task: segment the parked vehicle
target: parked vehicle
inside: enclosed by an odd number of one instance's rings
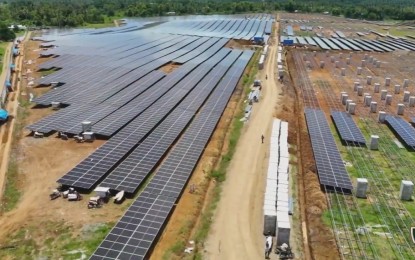
[[[65,191],[62,193],[63,197],[64,198],[68,198],[68,201],[79,201],[83,199],[82,195],[73,188],[72,187],[68,189],[70,190]]]
[[[108,202],[110,197],[111,197],[110,190],[110,188],[106,187],[98,187],[94,189],[94,190],[96,194],[96,196],[100,197],[103,201],[103,202],[107,203]]]
[[[61,197],[62,194],[61,193],[58,189],[54,189],[56,190],[53,190],[51,194],[49,196],[51,200],[53,200],[59,197]]]
[[[88,205],[88,209],[97,208],[101,208],[103,204],[103,199],[98,196],[94,196],[96,197],[90,197],[89,201],[87,207]]]
[[[69,194],[68,195],[68,201],[79,201],[83,199],[82,195],[81,195],[77,192]]]
[[[279,259],[294,259],[294,255],[290,247],[285,243],[280,246],[276,248],[276,253],[279,254]]]

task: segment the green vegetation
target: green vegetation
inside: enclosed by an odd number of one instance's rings
[[[0,65],[0,74],[1,74],[3,70],[3,66],[4,56],[8,43],[6,42],[0,42],[0,62],[1,60]]]
[[[221,183],[226,179],[226,172],[233,155],[236,149],[236,145],[239,139],[244,123],[240,120],[244,115],[244,103],[241,102],[235,113],[230,127],[231,131],[229,136],[227,152],[220,158],[220,162],[216,169],[212,170],[209,176],[216,180],[216,184],[212,192],[211,199],[208,206],[203,211],[196,231],[193,238],[196,244],[194,254],[190,256],[190,259],[202,259],[202,254],[199,250],[203,247],[201,245],[208,235],[211,226],[215,211],[219,202],[222,189]],[[248,74],[244,74],[241,80],[244,89],[243,93],[244,97],[250,92],[246,89],[249,89],[254,80],[258,70],[256,63],[259,60],[260,50],[257,50],[247,67]],[[163,259],[171,259],[173,254],[178,255],[182,254],[185,247],[185,242],[179,240],[163,255]],[[194,225],[194,223],[187,223],[181,228],[180,233],[185,234],[189,232]]]
[[[45,70],[41,70],[40,73],[41,77],[43,77],[51,74],[59,70],[60,69],[53,68],[51,69]]]
[[[25,125],[25,119],[28,115],[28,111],[29,101],[20,99],[20,103],[21,105],[18,110],[17,117],[13,120],[15,120],[15,126],[12,137],[13,139],[12,146],[12,150],[8,167],[6,174],[6,183],[1,206],[0,211],[5,212],[9,211],[15,208],[20,198],[21,194],[18,186],[19,178],[19,171],[17,159],[18,155],[17,143]]]
[[[241,102],[240,105],[235,113],[231,127],[228,150],[226,154],[222,156],[219,167],[211,173],[211,177],[215,179],[217,183],[214,188],[211,202],[202,214],[200,224],[194,238],[198,246],[195,249],[195,259],[202,259],[202,255],[198,250],[201,243],[206,239],[212,223],[214,212],[219,202],[222,188],[221,184],[226,178],[226,172],[236,148],[237,141],[239,140],[244,123],[240,120],[244,115],[244,108],[243,110],[244,103]],[[243,84],[245,89],[250,87],[251,84],[253,84],[254,78],[257,73],[257,68],[256,63],[261,51],[257,51],[248,65],[249,74],[243,76]]]
[[[80,235],[74,236],[72,232],[73,227],[61,222],[47,222],[43,223],[39,223],[42,227],[41,231],[37,226],[30,226],[20,230],[11,236],[4,244],[4,248],[0,249],[0,259],[35,259],[39,258],[54,259],[62,258],[65,259],[82,259],[89,255],[91,255],[110,230],[114,223],[106,223],[88,224],[83,226]]]
[[[7,212],[13,209],[17,204],[20,198],[21,193],[18,188],[18,169],[17,162],[15,156],[12,156],[10,159],[8,169],[6,175],[6,179],[7,179],[3,196],[3,198],[0,211],[5,212]]]
[[[370,183],[369,188],[368,199],[355,199],[356,207],[346,207],[344,203],[347,203],[344,197],[332,194],[329,195],[333,204],[330,210],[326,210],[321,217],[327,226],[332,226],[332,222],[346,224],[350,236],[359,236],[354,229],[364,226],[369,229],[371,239],[373,243],[373,248],[380,257],[387,259],[396,259],[401,256],[396,250],[392,240],[385,237],[384,233],[392,232],[394,238],[399,241],[405,236],[409,242],[409,233],[403,235],[400,230],[408,230],[406,229],[414,223],[406,223],[411,220],[405,216],[408,214],[414,216],[415,210],[415,205],[411,202],[402,202],[403,207],[400,205],[396,205],[400,182],[403,176],[411,176],[411,169],[415,163],[415,153],[410,153],[405,149],[399,149],[394,142],[394,137],[386,125],[378,125],[375,120],[359,118],[358,125],[367,141],[372,133],[380,136],[380,149],[377,151],[372,151],[365,147],[343,146],[335,127],[331,123],[331,129],[334,137],[343,159],[352,164],[347,166],[347,171],[353,179],[360,177],[368,178]],[[398,211],[405,223],[405,224],[395,220]],[[408,253],[405,248],[402,252],[404,257]],[[390,184],[392,187],[392,191],[388,190]]]
[[[0,16],[3,21],[12,24],[20,23],[31,26],[54,26],[63,27],[68,26],[72,27],[93,24],[107,24],[114,19],[122,17],[138,17],[163,16],[173,12],[177,15],[196,14],[229,14],[278,11],[283,10],[290,12],[296,11],[322,13],[327,11],[334,15],[341,15],[351,18],[374,20],[392,19],[399,20],[408,20],[415,19],[415,11],[412,0],[381,0],[377,1],[371,0],[319,0],[315,1],[303,0],[275,0],[265,1],[253,0],[241,1],[227,0],[223,1],[213,0],[179,0],[173,1],[153,0],[91,0],[87,1],[81,0],[6,0],[0,6]]]
[[[16,35],[14,31],[8,28],[7,24],[2,21],[0,23],[0,41],[10,41],[15,39]],[[1,16],[1,11],[0,13],[0,18]],[[1,5],[0,7],[1,9]]]

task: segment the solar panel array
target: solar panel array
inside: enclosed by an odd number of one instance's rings
[[[223,78],[190,126],[162,164],[149,184],[138,197],[96,250],[90,259],[146,259],[150,250],[166,222],[168,217],[188,180],[222,114],[225,107],[253,52],[246,50]]]
[[[407,122],[402,118],[398,116],[386,115],[385,120],[387,123],[398,135],[405,143],[405,144],[413,149],[415,149],[415,129]]]
[[[366,144],[366,141],[364,137],[359,128],[358,128],[351,115],[345,112],[335,111],[331,111],[331,115],[340,134],[342,140],[349,142],[360,144]]]
[[[123,190],[129,193],[135,193],[142,181],[147,177],[158,162],[171,146],[185,128],[199,108],[229,68],[235,61],[241,53],[240,51],[234,51],[229,55],[210,72],[206,76],[195,88],[161,124],[156,127],[151,133],[127,158],[110,173],[100,185],[104,187],[108,187],[114,190]]]
[[[415,51],[415,42],[407,39],[398,39],[376,40],[356,39],[338,37],[340,38],[309,37],[293,37],[294,43],[306,44],[313,45],[318,45],[321,49],[326,50],[341,50],[366,51],[385,52],[389,52],[400,49],[401,50],[410,50]],[[280,40],[287,39],[283,35]]]
[[[39,80],[39,84],[60,83],[44,96],[34,98],[37,104],[47,106],[54,102],[70,105],[29,126],[31,130],[46,133],[60,131],[70,134],[82,133],[82,121],[92,121],[92,132],[110,139],[57,181],[61,184],[79,189],[90,190],[96,186],[109,187],[113,190],[123,190],[132,195],[140,188],[144,189],[93,255],[91,259],[146,259],[180,196],[208,142],[243,72],[254,52],[249,50],[242,51],[224,48],[230,38],[250,40],[255,36],[263,36],[267,42],[274,20],[271,15],[256,15],[252,17],[195,21],[191,20],[172,21],[156,25],[150,30],[138,25],[122,29],[113,29],[82,32],[76,30],[60,36],[54,44],[60,47],[41,53],[54,56],[39,68],[63,68]],[[146,187],[142,187],[144,180],[152,171],[154,175]],[[45,37],[50,40],[57,36]]]
[[[196,52],[191,51],[194,58],[185,65],[172,73],[157,84],[153,84],[150,89],[145,88],[143,83],[147,77],[142,78],[136,82],[128,85],[122,91],[118,90],[125,85],[123,82],[115,85],[108,85],[107,91],[89,90],[100,93],[91,101],[75,106],[66,108],[56,113],[44,118],[28,127],[30,130],[47,133],[55,130],[73,134],[79,134],[82,130],[81,122],[86,121],[90,121],[93,125],[93,131],[97,134],[108,136],[114,134],[117,130],[135,117],[174,86],[180,80],[200,63],[209,58],[225,44],[227,40],[220,40],[216,39],[216,41],[209,41],[210,46],[206,45],[204,47],[208,48],[201,54],[199,48]],[[138,77],[146,73],[141,69],[140,73],[130,73]],[[140,93],[140,95],[131,95],[131,91]],[[139,91],[139,88],[147,90],[145,92]],[[66,96],[72,96],[69,92]],[[98,103],[92,106],[91,103]],[[70,99],[74,100],[75,96]],[[125,98],[122,100],[120,96]]]
[[[329,125],[322,110],[316,109],[305,109],[305,114],[315,160],[319,177],[320,183],[321,184],[331,188],[347,190],[352,190],[353,188],[350,178],[346,170],[342,159],[333,137],[331,133]]]
[[[209,71],[228,54],[232,50],[224,48],[186,76],[178,85],[178,89],[174,89],[170,95],[165,95],[154,102],[150,108],[146,110],[115,135],[103,145],[74,168],[58,180],[59,184],[85,189],[91,189],[100,180],[106,175],[109,170],[113,167],[128,153],[150,132],[159,124],[162,120],[196,85],[205,75]]]

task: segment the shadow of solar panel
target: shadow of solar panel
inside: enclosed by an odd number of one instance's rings
[[[323,111],[316,109],[306,109],[305,114],[315,160],[320,181],[321,184],[335,188],[339,188],[348,190],[352,190],[353,188],[352,184],[338,150]]]
[[[90,259],[144,259],[154,241],[160,232],[175,203],[175,198],[161,195],[143,192],[133,203],[122,218],[118,222],[103,241]]]
[[[186,76],[181,82],[178,88],[172,94],[161,97],[165,92],[159,93],[153,96],[146,101],[143,99],[141,105],[145,105],[144,109],[151,105],[151,107],[146,110],[138,117],[132,121],[118,133],[92,154],[73,169],[58,180],[58,183],[77,188],[90,189],[107,174],[109,170],[113,167],[140,142],[140,140],[160,122],[189,92],[205,75],[209,71],[230,52],[230,49],[223,49],[211,57],[212,61],[205,63],[201,65]],[[128,190],[133,189],[136,184],[127,177],[128,185]],[[191,93],[190,98],[195,97]],[[125,117],[129,117],[126,113]],[[121,126],[117,125],[117,129]],[[147,106],[145,102],[149,103]]]
[[[387,123],[394,131],[400,138],[402,140],[406,143],[405,144],[413,149],[415,148],[415,130],[410,124],[400,117],[396,116],[386,115],[385,120]]]
[[[335,111],[331,111],[331,115],[335,123],[336,127],[339,132],[341,137],[343,141],[350,142],[360,144],[366,144],[366,141],[363,135],[360,130],[355,123],[351,115],[345,112]]]
[[[130,207],[124,215],[103,241],[90,259],[146,259],[149,252],[167,219],[173,206],[183,189],[218,122],[226,105],[246,66],[253,54],[253,51],[245,51],[229,70],[214,91],[214,98],[210,96],[198,115],[180,140],[162,164],[149,184]]]
[[[207,75],[205,70],[200,73],[205,76],[200,82],[191,81],[197,85],[194,88],[186,97],[162,123],[122,162],[114,171],[109,174],[101,184],[101,186],[108,187],[114,190],[123,190],[129,193],[134,193],[145,178],[149,175],[151,171],[185,128],[197,111],[232,64],[240,55],[241,51],[233,51],[221,61]]]

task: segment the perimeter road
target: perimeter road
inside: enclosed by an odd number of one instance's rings
[[[24,43],[29,39],[30,33],[25,32],[24,40],[21,42],[20,55],[16,59],[16,72],[11,80],[13,84],[14,90],[14,100],[9,100],[6,104],[6,109],[13,117],[9,123],[8,122],[9,126],[5,125],[4,124],[0,132],[0,140],[1,144],[0,149],[0,201],[1,203],[4,191],[5,183],[5,179],[8,167],[9,160],[14,128],[17,117],[17,112],[19,103],[20,89],[21,81],[17,81],[17,76],[21,78],[22,71],[22,67],[24,56]],[[6,57],[9,57],[10,47],[9,45],[5,53]],[[4,65],[8,65],[10,61],[6,58]],[[0,84],[4,84],[4,80],[2,76]],[[5,135],[7,135],[6,142],[5,144],[1,143],[5,140]],[[6,70],[3,70],[3,74],[5,74],[8,67],[6,67]],[[10,127],[8,131],[5,131],[6,127]]]
[[[270,132],[275,107],[278,103],[278,94],[281,90],[281,86],[275,78],[275,70],[276,64],[275,60],[277,45],[270,45],[270,50],[265,69],[257,76],[263,82],[262,95],[259,103],[255,104],[249,121],[243,131],[237,145],[235,153],[227,171],[227,177],[223,185],[223,189],[217,211],[206,244],[206,259],[264,259],[264,253],[263,218],[262,210],[267,158],[268,156]],[[261,145],[261,133],[265,136],[265,143]],[[273,253],[272,258],[277,257]],[[264,76],[268,75],[267,81]],[[276,38],[274,42],[278,42]]]

